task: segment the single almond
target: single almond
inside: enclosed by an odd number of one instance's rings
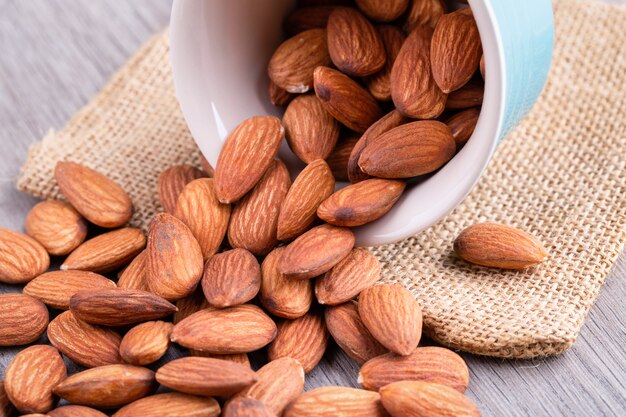
[[[450,93],[447,98],[446,105],[446,109],[455,110],[481,106],[482,104],[484,92],[484,84],[480,81],[469,80],[469,82],[457,90]]]
[[[118,275],[117,286],[121,288],[134,289],[146,291],[149,291],[146,273],[146,267],[147,253],[145,249],[137,255]]]
[[[281,206],[291,184],[289,173],[285,165],[280,160],[275,160],[253,189],[236,204],[233,210],[228,229],[228,239],[231,247],[238,248],[243,248],[258,256],[264,256],[278,243],[277,234],[278,219]]]
[[[77,318],[91,324],[110,326],[122,326],[152,320],[166,316],[174,312],[176,307],[163,298],[151,293],[139,290],[114,288],[82,291],[72,296],[70,300],[70,309]]]
[[[334,340],[346,354],[360,364],[361,364],[373,358],[386,353],[387,349],[376,340],[367,329],[360,318],[358,311],[357,302],[351,301],[346,303],[326,308],[325,313],[325,322],[328,329]]]
[[[14,408],[9,399],[6,393],[4,386],[4,381],[0,379],[0,417],[10,417],[14,413]]]
[[[482,52],[480,37],[477,26],[470,8],[468,7],[443,15],[439,20],[432,35],[430,50],[433,77],[441,90],[445,93],[449,93],[460,88],[471,78],[478,68]]]
[[[336,181],[349,181],[348,170],[348,166],[351,153],[361,136],[352,133],[340,139],[338,143],[331,153],[326,159],[326,161]]]
[[[99,235],[84,242],[71,253],[65,260],[59,269],[64,270],[81,270],[106,273],[117,269],[127,264],[145,248],[146,244],[146,237],[140,229],[130,227],[126,227]]]
[[[481,417],[478,409],[469,398],[450,387],[434,383],[419,381],[402,381],[390,384],[380,389],[380,393],[382,404],[392,417],[414,416],[419,417],[447,417],[451,416],[468,417]]]
[[[422,329],[422,311],[410,292],[398,284],[384,284],[368,288],[360,293],[358,305],[359,314],[363,322],[374,338],[389,350],[400,355],[409,355],[415,350],[421,337]]]
[[[313,389],[300,395],[286,410],[284,417],[316,417],[339,416],[382,417],[388,416],[383,408],[380,399],[380,395],[376,392],[347,387],[330,386]]]
[[[149,396],[139,399],[119,409],[113,416],[116,417],[162,417],[167,416],[190,417],[218,417],[220,414],[220,407],[218,403],[215,399],[208,397],[201,397],[175,392],[169,392]]]
[[[291,36],[295,35],[306,30],[318,28],[326,28],[329,16],[336,7],[335,5],[314,5],[316,6],[304,7],[299,7],[294,10],[285,18],[283,26],[287,34]]]
[[[27,344],[35,341],[45,332],[49,319],[49,314],[45,305],[35,298],[25,294],[7,293],[5,294],[0,294],[0,324],[0,346],[18,346]]]
[[[284,136],[284,130],[278,118],[271,116],[256,116],[247,119],[238,125],[230,134],[224,143],[218,159],[215,174],[215,190],[219,201],[225,204],[237,201],[255,186],[272,164],[277,153],[281,142]]]
[[[388,0],[384,1],[374,0],[356,0],[356,3],[359,9],[368,17],[373,20],[381,22],[390,22],[400,17],[407,8],[409,4],[409,0]]]
[[[191,349],[190,354],[191,356],[195,356],[213,358],[222,360],[229,361],[244,365],[248,367],[252,367],[251,366],[247,353],[231,354],[225,354],[221,355],[204,352]]]
[[[122,359],[119,353],[119,349],[122,338],[118,332],[108,328],[92,325],[80,320],[70,311],[65,311],[52,320],[48,327],[48,336],[50,343],[71,360],[85,367],[93,367],[121,363]]]
[[[336,305],[346,302],[356,297],[360,292],[374,284],[380,276],[381,267],[379,262],[375,256],[366,249],[360,248],[354,248],[350,253],[330,270],[321,277],[316,280],[315,289],[315,294],[319,304]]]
[[[176,304],[177,310],[173,316],[173,323],[176,324],[191,315],[201,310],[210,307],[200,285],[196,290],[186,297],[177,301]]]
[[[416,27],[424,25],[434,29],[438,21],[446,11],[446,6],[444,0],[421,0],[419,1],[412,1],[410,6],[409,6],[404,27],[405,32],[409,33],[413,31]]]
[[[359,161],[360,168],[369,175],[384,178],[409,178],[430,173],[440,168],[452,158],[456,151],[456,145],[449,127],[441,122],[428,120],[408,123],[392,129],[369,142],[361,154]]]
[[[248,250],[237,248],[213,256],[206,263],[202,281],[202,290],[210,305],[220,308],[243,304],[254,298],[257,294],[261,285],[261,268],[256,258]]]
[[[171,335],[171,340],[185,347],[215,354],[226,354],[250,352],[262,348],[271,342],[276,336],[276,326],[272,319],[265,314],[259,307],[248,304],[222,309],[208,308],[197,312],[176,324]]]
[[[225,404],[222,417],[239,417],[243,416],[248,417],[275,417],[275,414],[270,411],[262,402],[250,398],[242,397],[238,397],[230,400]]]
[[[485,77],[485,68],[484,53],[481,57],[479,65],[480,72],[483,79],[484,81]]]
[[[168,300],[177,300],[183,298],[192,292],[202,277],[203,267],[203,259],[201,249],[191,230],[181,221],[172,215],[165,213],[158,213],[149,225],[146,264],[146,276],[148,287],[150,291]]]
[[[454,250],[458,256],[467,261],[479,265],[507,269],[522,269],[534,266],[544,261],[547,257],[546,249],[538,239],[528,233],[513,227],[495,223],[481,223],[469,227],[462,231],[454,243]]]
[[[195,179],[202,178],[206,176],[205,172],[193,166],[185,164],[172,166],[159,174],[157,188],[160,202],[165,212],[172,214],[175,212],[178,198],[180,194],[186,185]]]
[[[384,67],[376,73],[368,77],[364,80],[371,95],[380,101],[387,101],[391,100],[391,81],[390,76],[393,65],[405,39],[404,34],[397,27],[390,25],[383,25],[378,28],[385,50],[386,59]]]
[[[61,192],[74,208],[88,220],[96,225],[107,228],[114,228],[124,225],[131,219],[133,212],[133,205],[127,193],[115,182],[99,172],[77,163],[60,161],[56,165],[54,175]]]
[[[46,413],[46,416],[51,417],[107,417],[107,415],[95,409],[84,406],[76,405],[63,405],[65,406],[58,407]]]
[[[151,321],[143,323],[137,325],[128,331],[121,341],[119,348],[121,358],[126,362],[135,365],[146,365],[154,362],[161,358],[166,352],[170,345],[170,337],[173,327],[172,323],[161,321]]]
[[[48,252],[51,255],[59,256],[68,254],[84,241],[87,234],[87,225],[85,219],[71,206],[64,202],[52,200],[48,200],[36,204],[29,212],[25,220],[25,229],[26,233],[41,244]]]
[[[48,269],[50,263],[50,259],[46,250],[42,245],[32,238],[24,234],[5,229],[0,229],[0,282],[10,284],[22,284],[28,282]]]
[[[445,123],[447,124],[451,131],[453,137],[457,146],[457,148],[463,146],[469,139],[473,133],[480,115],[480,110],[477,108],[469,108],[454,115],[447,119]]]
[[[116,408],[132,402],[152,393],[156,388],[154,372],[146,368],[122,364],[114,364],[89,369],[70,376],[54,388],[54,393],[64,399],[72,403],[100,408]]]
[[[316,221],[316,211],[321,202],[333,193],[335,184],[333,175],[327,163],[322,159],[314,160],[302,170],[289,189],[282,203],[278,219],[277,230],[277,236],[279,240],[287,240],[295,238],[305,232]]]

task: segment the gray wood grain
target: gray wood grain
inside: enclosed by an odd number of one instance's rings
[[[170,5],[170,0],[72,0],[0,0],[0,149],[0,227],[22,230],[25,215],[36,200],[14,190],[14,184],[18,171],[26,156],[28,145],[40,139],[49,127],[59,128],[104,85],[107,80],[142,43],[167,24]],[[574,347],[559,357],[529,361],[513,361],[464,355],[471,369],[471,382],[468,394],[480,407],[484,416],[623,416],[626,412],[626,328],[622,320],[626,313],[624,299],[626,295],[626,256],[622,256],[603,288]],[[334,346],[314,371],[307,376],[306,388],[332,384],[356,386],[357,366]],[[17,350],[0,348],[0,378]],[[0,286],[0,292],[19,291],[20,287]],[[181,353],[175,350],[167,354],[169,359]]]

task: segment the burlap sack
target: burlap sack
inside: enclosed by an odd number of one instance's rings
[[[582,1],[560,2],[555,5],[557,35],[553,66],[544,94],[524,122],[504,141],[476,189],[446,220],[403,242],[374,249],[384,264],[383,281],[403,283],[416,296],[423,308],[426,331],[432,338],[447,346],[484,355],[525,358],[559,353],[572,345],[602,283],[622,249],[626,236],[626,52],[626,8]],[[158,208],[156,185],[157,174],[171,165],[184,162],[199,163],[199,153],[186,127],[175,98],[167,59],[168,45],[166,33],[156,37],[134,56],[103,90],[59,132],[51,132],[31,149],[18,181],[18,188],[41,198],[59,197],[52,173],[57,160],[68,159],[84,163],[116,179],[130,194],[137,208],[132,224],[145,227]],[[455,258],[451,250],[454,237],[466,226],[483,221],[495,221],[518,226],[538,236],[548,247],[550,259],[541,266],[527,272],[503,272],[472,266]]]

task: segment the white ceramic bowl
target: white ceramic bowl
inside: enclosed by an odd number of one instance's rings
[[[543,0],[470,0],[483,45],[487,77],[481,114],[473,135],[460,152],[439,171],[423,182],[409,187],[390,212],[377,221],[355,229],[358,246],[378,245],[397,241],[410,236],[437,222],[457,206],[471,190],[491,158],[498,143],[508,130],[519,122],[536,99],[544,83],[551,58],[553,26],[550,2]],[[293,0],[174,0],[171,20],[171,59],[177,96],[192,134],[207,159],[215,166],[222,142],[235,126],[252,115],[280,114],[280,110],[270,104],[267,94],[266,66],[270,56],[282,40],[281,21],[294,5]],[[294,173],[303,167],[284,142],[280,155]]]

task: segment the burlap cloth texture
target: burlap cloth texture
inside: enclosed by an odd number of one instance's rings
[[[587,1],[561,1],[555,4],[556,42],[553,65],[545,90],[527,118],[501,145],[477,187],[461,205],[443,221],[402,242],[373,249],[383,263],[383,281],[402,283],[413,293],[423,307],[425,333],[443,345],[478,354],[512,358],[525,358],[557,354],[572,346],[587,314],[604,280],[622,250],[626,236],[626,8]],[[43,198],[60,197],[52,174],[56,161],[65,159],[84,163],[114,178],[129,192],[137,209],[131,224],[145,228],[154,214],[160,210],[155,186],[159,172],[177,163],[199,163],[199,153],[181,115],[174,91],[168,59],[168,40],[166,32],[152,39],[113,77],[109,84],[60,131],[50,131],[41,142],[33,145],[18,180],[17,188]],[[454,257],[451,243],[463,228],[486,220],[517,226],[536,235],[547,247],[551,258],[540,266],[525,272],[496,271],[470,265]]]

